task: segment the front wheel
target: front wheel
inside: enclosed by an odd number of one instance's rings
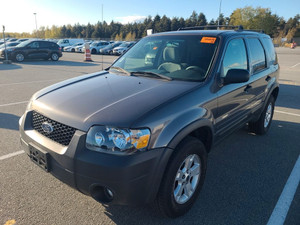
[[[52,53],[51,56],[51,60],[54,61],[58,61],[59,57],[60,56],[56,53]]]
[[[207,154],[203,143],[199,140],[193,137],[187,137],[177,147],[174,154],[170,160],[162,181],[161,187],[160,187],[156,202],[159,210],[162,214],[168,217],[178,217],[186,213],[192,206],[196,200],[199,194],[205,178],[207,161]]]
[[[257,134],[262,135],[266,133],[269,129],[272,121],[274,110],[275,100],[273,96],[271,95],[262,113],[259,118],[256,122],[250,122],[249,125],[250,131],[251,131]]]
[[[16,52],[15,59],[17,62],[21,62],[24,61],[25,58],[23,53],[17,53]]]

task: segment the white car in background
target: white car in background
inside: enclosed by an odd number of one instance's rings
[[[95,54],[100,52],[100,48],[101,49],[107,46],[108,44],[109,46],[109,42],[105,41],[96,41],[98,42],[93,42],[90,46],[90,50],[92,54]],[[85,52],[85,47],[83,47],[82,51]]]
[[[116,55],[120,55],[127,51],[129,48],[133,46],[136,42],[125,42],[123,43],[119,46],[113,49],[113,54]]]
[[[60,39],[57,43],[62,49],[62,51],[65,47],[73,45],[79,43],[84,43],[84,40],[82,39]]]
[[[71,46],[64,47],[64,51],[67,52],[75,52],[75,48],[78,46],[82,46],[84,44],[80,42],[81,43],[77,43]]]
[[[86,41],[86,42],[78,46],[75,47],[75,52],[79,52],[80,53],[84,52],[83,49],[83,48],[85,44],[86,43],[88,43],[90,45],[94,42],[92,41]]]

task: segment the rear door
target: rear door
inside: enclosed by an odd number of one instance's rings
[[[249,93],[250,93],[254,96],[254,100],[251,106],[250,106],[253,113],[259,109],[261,109],[263,102],[265,98],[265,94],[266,87],[271,78],[269,75],[269,71],[267,67],[267,63],[265,49],[264,49],[260,39],[257,37],[247,37],[246,40],[248,50],[250,57],[250,70],[251,78],[250,76],[251,88],[249,89]]]
[[[49,42],[44,41],[40,41],[39,44],[40,48],[39,49],[39,58],[44,58],[42,59],[50,57],[50,53],[51,43]]]

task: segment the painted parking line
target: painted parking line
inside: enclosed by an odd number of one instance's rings
[[[19,85],[24,84],[41,83],[44,82],[59,81],[63,80],[65,79],[52,79],[50,80],[46,80],[34,81],[20,82],[14,83],[0,84],[0,88],[2,86]]]
[[[300,65],[300,63],[298,63],[294,65],[289,68],[293,68],[297,66],[298,65]]]
[[[283,225],[285,221],[288,212],[292,201],[293,201],[294,197],[295,194],[300,181],[300,155],[299,155],[297,160],[291,173],[279,198],[279,199],[271,215],[267,224],[268,225]]]
[[[20,150],[20,151],[15,152],[7,154],[7,155],[0,156],[0,161],[3,160],[16,156],[22,154],[26,152],[24,150]]]
[[[23,101],[21,102],[17,102],[4,104],[0,105],[0,107],[3,107],[8,106],[21,104],[28,103],[28,101]]]
[[[300,114],[292,113],[287,112],[283,111],[275,110],[273,111],[277,113],[285,114],[293,116],[297,116],[300,117]]]

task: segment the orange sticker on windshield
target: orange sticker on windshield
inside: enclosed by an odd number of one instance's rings
[[[201,43],[205,43],[214,44],[216,40],[216,38],[214,37],[202,37],[201,42]]]

